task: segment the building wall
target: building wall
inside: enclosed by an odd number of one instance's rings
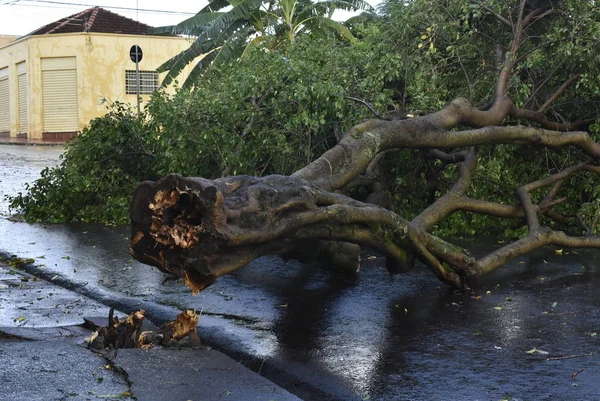
[[[62,137],[43,132],[42,71],[42,58],[76,57],[77,72],[78,122],[79,131],[92,119],[106,113],[108,104],[114,101],[128,102],[136,105],[136,95],[125,95],[125,70],[135,70],[135,64],[130,60],[129,49],[135,44],[143,49],[143,57],[140,63],[140,70],[152,71],[172,56],[189,47],[189,41],[183,38],[175,37],[144,36],[92,33],[70,33],[43,35],[23,38],[0,48],[0,69],[8,67],[9,75],[11,126],[10,136],[15,138],[18,134],[17,64],[25,61],[27,70],[28,129],[27,137],[31,139],[65,139],[66,132]],[[143,101],[147,101],[150,96],[142,96]],[[183,74],[189,73],[190,65]]]
[[[0,46],[2,46],[15,40],[19,37],[18,36],[12,35],[0,35]]]

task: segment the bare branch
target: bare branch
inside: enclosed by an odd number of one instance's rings
[[[539,218],[536,210],[532,202],[528,191],[525,187],[521,187],[517,190],[517,194],[526,217],[529,230],[532,232],[540,228]]]
[[[510,46],[510,50],[506,56],[503,66],[497,80],[496,91],[496,101],[500,101],[505,94],[508,82],[517,59],[517,54],[524,31],[529,24],[538,17],[549,8],[545,7],[539,8],[524,17],[524,15],[526,0],[521,0],[519,8],[519,12],[517,21],[513,28],[513,38]]]
[[[583,219],[579,213],[575,213],[573,217],[574,217],[580,226],[584,231],[586,234],[587,235],[591,235],[592,232],[589,226],[586,225]]]
[[[337,121],[334,121],[333,124],[333,132],[337,142],[339,142],[343,136],[342,132],[340,130],[339,125]]]
[[[576,74],[571,77],[552,94],[548,99],[537,111],[539,113],[543,112],[546,108],[560,96],[568,87],[580,77],[580,74]]]
[[[588,127],[591,124],[595,122],[595,119],[590,119],[580,120],[569,123],[561,123],[550,121],[541,113],[514,107],[509,114],[512,117],[525,119],[537,123],[544,128],[559,131],[571,131]]]
[[[446,132],[445,139],[446,137],[445,145],[449,147],[462,147],[471,145],[496,144],[524,144],[528,143],[542,145],[551,148],[560,148],[565,146],[572,145],[579,147],[585,153],[595,158],[600,159],[600,144],[596,143],[586,132],[568,132],[562,133],[550,130],[521,126],[491,126],[473,130],[454,132]]]
[[[594,172],[592,173],[600,174],[600,166],[592,165],[588,163],[592,160],[587,161],[570,167],[565,169],[560,172],[539,180],[526,184],[522,188],[529,193],[535,190],[555,183],[561,181],[578,172],[585,171]]]
[[[387,153],[392,151],[395,149],[391,149],[384,151],[377,154],[369,164],[366,169],[366,174],[369,175],[377,175],[379,167],[380,162],[381,162]]]
[[[549,210],[546,214],[547,217],[555,221],[563,224],[567,224],[575,220],[583,232],[588,236],[592,235],[591,229],[583,220],[579,214],[574,214],[564,215],[554,210]]]
[[[240,136],[243,138],[248,135],[251,131],[253,127],[255,119],[257,112],[255,111],[257,110],[253,111],[249,120],[246,126]],[[255,97],[251,97],[251,102],[253,106],[257,109],[259,108],[259,104],[262,100],[264,97],[264,95],[258,103]]]
[[[556,182],[555,182],[550,190],[540,204],[540,207],[544,207],[549,204],[552,203],[553,199],[556,195],[558,192],[564,181],[565,180],[561,180]]]
[[[523,31],[523,16],[526,0],[521,0],[519,10],[518,19],[516,24],[512,26],[513,30],[513,37],[510,46],[510,51],[506,54],[502,69],[498,77],[496,88],[496,102],[501,101],[505,94],[507,84],[512,72],[514,66],[517,59],[516,55]]]
[[[380,115],[380,114],[376,112],[372,106],[367,102],[361,99],[356,98],[352,97],[346,96],[346,99],[354,101],[361,104],[367,108],[376,118],[387,121],[392,121],[392,119],[388,117]]]
[[[517,20],[516,27],[515,37],[520,36],[523,29],[523,21],[525,6],[527,2],[527,0],[521,0],[520,2],[518,18]],[[515,41],[518,43],[519,41],[520,40]]]
[[[477,1],[476,3],[481,7],[496,17],[497,20],[503,23],[512,29],[512,23],[505,18],[499,13],[494,10],[481,1]]]
[[[543,6],[545,7],[541,7],[534,10],[525,17],[522,22],[523,29],[530,25],[534,20],[543,16],[547,11],[551,10],[551,6]]]

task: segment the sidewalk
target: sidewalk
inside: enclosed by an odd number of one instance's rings
[[[206,348],[170,349],[124,349],[99,353],[86,347],[84,338],[92,333],[84,327],[84,317],[97,321],[99,316],[106,317],[110,308],[93,300],[0,263],[0,367],[0,399],[17,401],[76,400],[112,400],[135,399],[142,401],[210,401],[214,400],[243,401],[299,401],[300,399],[284,390],[220,352]]]

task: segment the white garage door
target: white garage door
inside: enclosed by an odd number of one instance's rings
[[[41,60],[42,74],[42,90],[43,112],[43,120],[44,132],[76,132],[78,129],[78,108],[76,57],[62,57],[60,58],[46,58]]]
[[[27,84],[26,63],[22,62],[17,64],[18,104],[18,133],[27,133],[28,129],[27,90]]]
[[[10,132],[10,112],[9,91],[8,72],[8,68],[2,68],[0,71],[0,132]]]

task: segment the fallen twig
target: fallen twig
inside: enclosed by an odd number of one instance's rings
[[[562,356],[556,357],[551,357],[546,359],[547,361],[554,360],[561,360],[575,358],[590,356],[587,354],[579,354],[577,355]]]

